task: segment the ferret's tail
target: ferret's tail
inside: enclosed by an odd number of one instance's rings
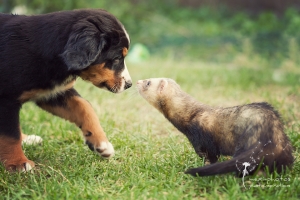
[[[222,162],[212,164],[201,167],[188,169],[185,173],[188,174],[190,174],[194,176],[209,176],[214,175],[227,173],[231,172],[235,172],[239,173],[240,171],[239,166],[238,168],[237,163],[245,163],[250,161],[252,159],[250,158],[253,154],[253,149],[246,151],[235,157],[234,157],[230,160]]]
[[[271,173],[276,169],[280,173],[283,168],[291,166],[294,160],[292,154],[291,148],[287,151],[277,152],[276,151],[277,155],[272,152],[274,152],[274,148],[270,146],[271,148],[263,148],[263,152],[261,148],[252,148],[227,161],[216,163],[202,167],[189,169],[184,173],[189,174],[196,176],[207,176],[227,173],[232,172],[243,173],[246,169],[248,173],[253,172],[259,167],[264,168],[268,166]]]
[[[236,166],[236,160],[234,159],[224,162],[216,163],[202,167],[188,169],[185,173],[188,174],[195,176],[209,176],[214,175],[227,173],[232,172],[237,172],[238,170]]]

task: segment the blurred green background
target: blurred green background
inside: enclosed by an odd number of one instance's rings
[[[125,26],[131,37],[132,45],[139,43],[143,45],[147,48],[145,59],[148,57],[148,53],[153,56],[157,56],[174,60],[201,60],[207,62],[226,62],[239,61],[246,58],[263,60],[267,61],[262,65],[274,68],[288,68],[292,71],[298,70],[298,65],[300,61],[299,54],[300,34],[300,17],[299,13],[300,1],[296,0],[251,0],[246,1],[234,0],[225,0],[221,1],[215,0],[125,0],[53,0],[49,1],[43,0],[0,0],[0,11],[8,13],[33,14],[45,13],[54,11],[75,9],[80,8],[102,8],[107,10],[117,16]]]

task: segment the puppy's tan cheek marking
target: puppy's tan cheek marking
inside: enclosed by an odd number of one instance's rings
[[[105,65],[105,63],[100,63],[102,64],[99,64],[91,66],[87,69],[82,71],[79,76],[84,80],[86,80],[92,82],[93,84],[97,82],[102,82],[103,80],[103,71],[105,71],[104,67]]]
[[[115,86],[116,82],[119,82],[117,81],[116,80],[114,72],[115,73],[114,71],[109,69],[105,69],[103,73],[103,75],[105,78],[107,86],[111,88]]]
[[[125,47],[124,46],[122,53],[124,58],[128,53],[128,49]]]
[[[90,81],[92,83],[97,86],[102,83],[105,82],[111,89],[116,83],[114,82],[118,82],[115,79],[114,71],[106,68],[104,68],[105,64],[106,63],[102,63],[102,64],[91,66],[88,69],[81,72],[80,77],[84,80]]]

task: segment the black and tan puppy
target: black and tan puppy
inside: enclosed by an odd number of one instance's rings
[[[201,103],[197,101],[189,95],[181,90],[179,85],[171,79],[163,78],[155,78],[137,81],[138,90],[142,97],[146,99],[149,103],[157,109],[181,132],[186,135],[198,155],[206,158],[213,164],[188,170],[186,173],[193,175],[206,176],[231,172],[245,173],[249,174],[259,167],[263,168],[268,167],[271,172],[275,171],[280,172],[285,168],[291,166],[294,160],[292,153],[292,147],[288,138],[284,132],[282,123],[279,114],[268,103],[254,103],[246,105],[224,108],[215,108]],[[220,155],[228,155],[233,156],[233,159],[224,162],[216,163]]]
[[[27,138],[21,132],[19,122],[19,112],[23,103],[33,101],[41,108],[53,114],[68,120],[74,123],[81,128],[85,140],[90,149],[97,152],[104,157],[109,157],[114,154],[114,150],[101,126],[97,117],[90,104],[79,95],[73,87],[76,78],[80,77],[100,88],[106,89],[114,93],[120,93],[132,85],[130,77],[124,59],[128,51],[130,39],[123,25],[111,14],[103,10],[85,10],[65,11],[32,16],[0,14],[0,145],[0,160],[7,170],[15,170],[22,171],[31,169],[35,163],[26,158],[21,147],[22,138]]]

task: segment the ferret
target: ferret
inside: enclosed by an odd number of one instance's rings
[[[241,177],[241,173],[252,174],[259,169],[268,169],[270,173],[276,171],[279,173],[292,166],[294,159],[292,154],[293,149],[289,139],[284,132],[284,128],[279,114],[270,104],[263,102],[224,108],[218,107],[213,107],[200,103],[188,94],[181,90],[180,86],[173,80],[168,78],[152,78],[144,80],[137,81],[137,87],[139,94],[158,110],[181,132],[186,136],[199,156],[209,160],[210,164],[202,167],[189,169],[185,173],[195,176],[207,176],[235,172]],[[232,156],[231,160],[216,163],[220,155]]]

